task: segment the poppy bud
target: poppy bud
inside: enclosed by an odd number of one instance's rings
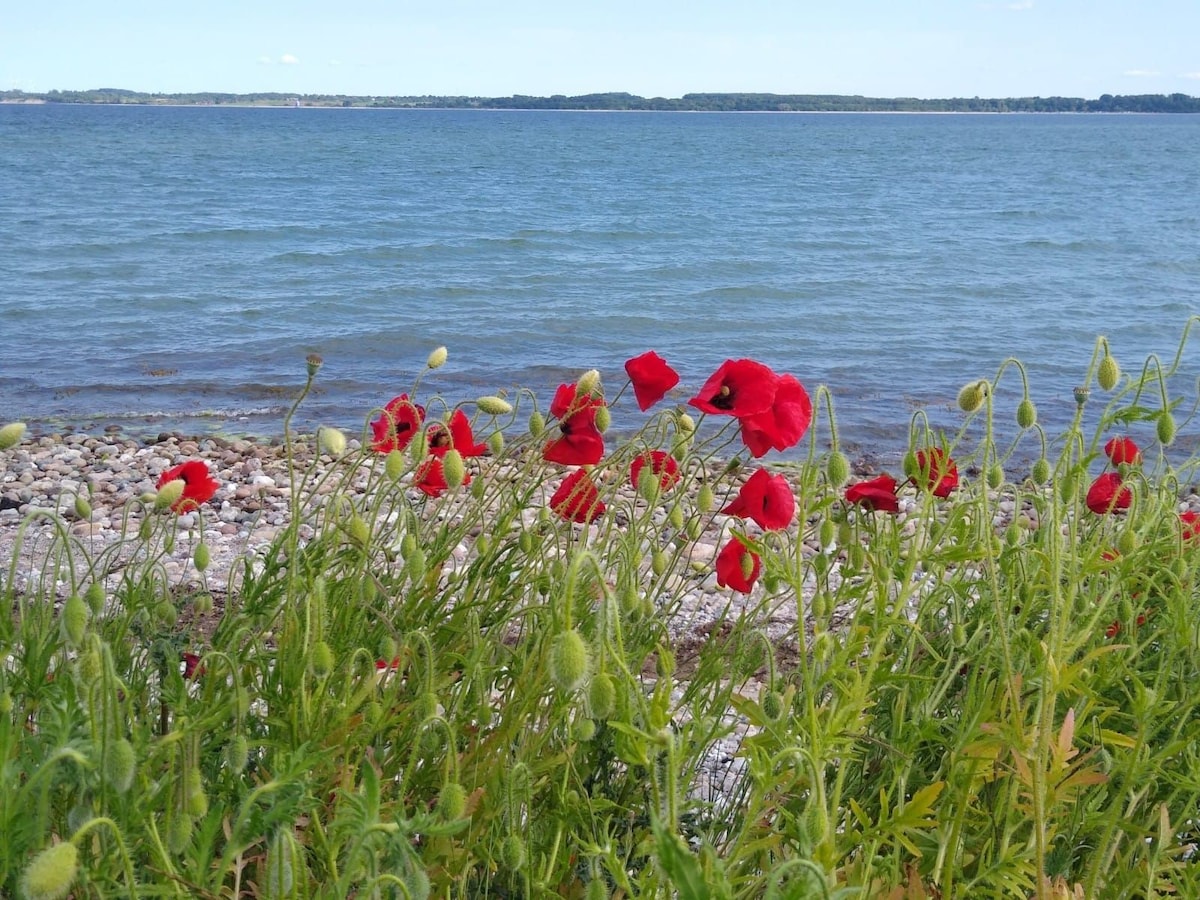
[[[77,594],[71,594],[65,603],[61,615],[62,634],[73,647],[79,647],[83,642],[89,618],[89,609],[81,597]]]
[[[486,488],[484,479],[474,479],[471,481],[470,492],[471,496],[476,500],[482,500],[484,496]]]
[[[309,354],[306,358],[306,367],[307,373],[310,378],[315,376],[323,364],[322,356],[315,354]]]
[[[715,504],[715,495],[710,485],[706,483],[700,487],[697,497],[697,507],[701,513],[707,513],[711,511]]]
[[[683,510],[681,505],[675,504],[671,509],[668,515],[668,523],[677,531],[682,530],[685,523]]]
[[[591,740],[595,736],[597,729],[595,721],[590,718],[580,718],[573,723],[572,730],[572,736],[577,742],[585,743]]]
[[[846,483],[850,476],[850,464],[848,458],[841,452],[836,450],[831,452],[827,462],[826,475],[831,485],[835,488],[840,487]]]
[[[464,815],[466,810],[467,796],[465,789],[462,784],[454,781],[448,781],[442,787],[438,797],[437,806],[438,811],[445,820],[450,821],[461,819]]]
[[[589,658],[587,645],[582,636],[576,629],[569,629],[557,634],[551,645],[549,657],[549,673],[552,681],[563,693],[571,693],[581,686],[586,678]]]
[[[61,900],[67,896],[78,872],[78,851],[72,842],[63,842],[41,851],[30,863],[21,877],[21,894],[29,900]]]
[[[826,549],[830,547],[834,544],[836,536],[836,524],[830,519],[824,519],[820,524],[818,531],[818,542],[821,549]]]
[[[1071,502],[1075,495],[1076,491],[1076,477],[1068,472],[1061,480],[1059,484],[1059,493],[1061,500],[1065,503]]]
[[[246,737],[239,733],[225,746],[225,760],[230,769],[235,773],[241,773],[247,765],[249,749]]]
[[[978,410],[983,403],[986,395],[986,390],[981,386],[987,382],[977,381],[964,386],[958,393],[957,402],[960,409],[965,413],[972,413]]]
[[[910,450],[904,454],[902,461],[902,470],[907,477],[915,481],[922,475],[921,467],[914,452]]]
[[[420,548],[416,548],[406,559],[406,568],[413,583],[423,578],[426,570],[426,558],[424,553]]]
[[[393,449],[386,455],[384,468],[386,477],[394,482],[400,478],[404,471],[405,463],[403,454],[397,449]]]
[[[691,540],[698,540],[704,532],[704,527],[702,522],[698,518],[694,518],[687,521],[686,533]]]
[[[1125,530],[1119,537],[1117,543],[1117,548],[1121,555],[1130,555],[1136,551],[1138,544],[1137,535],[1131,530]]]
[[[651,567],[653,574],[661,577],[667,570],[669,566],[669,557],[663,550],[657,549],[652,553]]]
[[[987,476],[987,485],[994,490],[999,488],[1004,482],[1005,478],[1003,468],[1000,463],[995,463],[988,469]]]
[[[325,452],[334,457],[340,456],[346,450],[347,440],[345,435],[340,429],[322,426],[318,431],[318,444]]]
[[[210,551],[209,547],[206,543],[202,542],[196,546],[194,553],[193,561],[197,571],[203,572],[208,568],[210,561]]]
[[[448,349],[444,346],[440,346],[431,352],[428,357],[426,365],[428,369],[432,370],[437,369],[444,365],[448,357]]]
[[[518,545],[521,552],[528,554],[532,553],[535,547],[536,542],[533,533],[527,530],[522,531],[518,539]]]
[[[481,556],[486,555],[491,548],[491,540],[486,534],[480,534],[476,539],[475,546],[477,553]]]
[[[1018,405],[1016,413],[1016,419],[1018,426],[1022,429],[1027,429],[1033,427],[1037,420],[1037,412],[1034,403],[1026,396]]]
[[[1176,432],[1176,423],[1174,418],[1169,410],[1163,410],[1158,417],[1156,428],[1156,434],[1159,442],[1165,446],[1169,445],[1173,442]]]
[[[85,598],[94,615],[102,612],[104,607],[105,597],[103,585],[98,582],[93,582],[89,587],[85,594]]]
[[[696,424],[693,418],[688,413],[679,413],[676,422],[678,432],[684,436],[689,436],[695,432],[696,428]]]
[[[539,411],[535,410],[530,416],[528,426],[529,433],[534,437],[538,437],[542,435],[545,430],[545,417]]]
[[[120,738],[113,741],[108,745],[104,761],[104,770],[105,780],[119,793],[124,793],[131,787],[136,771],[136,755],[132,744],[126,738]]]
[[[0,428],[0,451],[6,450],[16,445],[22,438],[26,429],[26,425],[21,422],[14,422],[6,425]]]
[[[1038,485],[1044,485],[1049,481],[1052,474],[1052,470],[1049,460],[1044,457],[1037,460],[1034,464],[1031,471],[1031,477],[1034,483]]]
[[[762,696],[761,707],[764,714],[769,720],[776,721],[780,718],[783,712],[783,708],[782,695],[777,691],[773,690],[769,690]]]
[[[370,529],[366,522],[359,515],[353,515],[348,523],[347,528],[348,533],[352,541],[360,547],[366,547],[370,539]]]
[[[1120,375],[1120,368],[1114,357],[1106,353],[1099,364],[1097,379],[1101,388],[1106,391],[1110,391],[1117,385]]]
[[[172,853],[180,854],[187,848],[191,841],[193,826],[193,821],[191,817],[181,812],[176,812],[168,823],[167,832],[167,847]]]
[[[608,887],[603,878],[593,878],[588,884],[585,896],[585,900],[609,900],[610,895]]]
[[[155,508],[161,510],[169,508],[182,498],[186,485],[185,481],[181,478],[176,478],[165,483],[158,490],[154,499]]]
[[[91,505],[86,498],[81,495],[76,495],[74,499],[74,511],[77,517],[84,521],[90,520],[92,513],[92,509]]]
[[[653,505],[657,500],[661,485],[659,476],[649,466],[645,466],[639,472],[636,486],[638,494]]]
[[[400,556],[407,561],[410,556],[417,550],[417,542],[416,537],[410,532],[406,532],[402,538],[400,544]]]
[[[328,643],[322,640],[316,642],[311,649],[310,663],[313,674],[318,678],[324,678],[328,676],[334,667],[334,654]]]
[[[274,898],[286,897],[292,895],[294,884],[294,862],[295,850],[293,846],[294,838],[289,832],[289,828],[280,828],[273,837],[268,846],[265,862],[265,872],[261,879],[266,896]]]
[[[490,435],[487,441],[488,447],[493,456],[500,456],[504,450],[505,444],[505,438],[502,432],[496,431]]]
[[[519,871],[524,868],[527,860],[527,854],[525,842],[519,835],[510,834],[501,845],[501,861],[510,871]]]
[[[188,770],[185,781],[187,793],[187,811],[191,817],[202,818],[208,813],[208,800],[204,790],[200,771],[196,767]]]
[[[615,683],[611,675],[600,671],[590,682],[588,694],[588,705],[592,716],[597,719],[607,719],[612,713],[615,707],[616,691]]]
[[[596,394],[600,386],[601,375],[597,369],[592,369],[583,373],[578,380],[576,388],[576,396],[586,396]]]
[[[413,438],[408,446],[409,462],[414,468],[418,466],[425,460],[429,444],[426,434],[418,430],[414,434]]]
[[[607,431],[611,423],[611,412],[608,406],[603,405],[596,408],[594,422],[597,430],[602,434]]]
[[[405,872],[401,879],[406,892],[406,897],[410,900],[428,900],[431,890],[431,884],[427,872],[415,863],[412,863],[410,868]]]
[[[495,416],[500,416],[512,414],[513,408],[507,401],[500,397],[491,395],[481,397],[476,400],[476,404],[480,411],[488,415]]]
[[[448,488],[453,489],[459,487],[464,483],[466,476],[465,464],[461,453],[453,448],[445,452],[442,461],[443,476]]]
[[[741,555],[740,562],[740,566],[742,575],[745,580],[750,581],[753,575],[755,560],[753,555],[749,552],[745,552]]]

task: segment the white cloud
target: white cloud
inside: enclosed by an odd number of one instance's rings
[[[297,65],[300,61],[297,57],[289,53],[281,56],[279,60],[280,63],[286,65]]]
[[[1124,71],[1122,75],[1129,77],[1153,77],[1161,75],[1161,72],[1155,70],[1133,69]]]

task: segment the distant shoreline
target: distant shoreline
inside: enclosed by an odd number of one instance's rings
[[[1063,97],[974,98],[877,98],[852,95],[745,93],[691,93],[678,98],[646,98],[623,92],[541,97],[518,95],[506,97],[295,94],[272,92],[233,94],[217,92],[149,93],[113,88],[78,91],[25,92],[16,90],[0,91],[0,105],[43,105],[72,104],[138,106],[269,108],[337,108],[517,111],[521,110],[683,112],[990,113],[1200,113],[1200,98],[1183,94],[1105,95],[1095,99]]]

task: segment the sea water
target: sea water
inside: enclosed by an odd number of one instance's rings
[[[558,384],[598,367],[611,393],[624,381],[623,360],[654,348],[681,372],[684,384],[668,402],[683,403],[724,358],[753,357],[832,393],[844,447],[894,456],[905,444],[914,410],[950,431],[962,420],[953,400],[964,381],[992,376],[1009,355],[1024,359],[1044,423],[1065,425],[1100,333],[1128,370],[1155,353],[1170,361],[1187,317],[1200,311],[1200,116],[762,114],[129,107],[0,105],[0,421],[23,419],[39,430],[121,428],[125,431],[276,435],[312,352],[326,361],[296,425],[334,424],[359,432],[369,411],[409,388],[433,347],[448,346],[449,363],[422,381],[421,398],[439,395],[451,404],[487,393],[531,388],[545,404]],[[1194,339],[1184,350],[1183,383],[1196,383],[1200,358]],[[641,415],[626,401],[618,423],[636,428]],[[1015,369],[1001,383],[1019,394]]]

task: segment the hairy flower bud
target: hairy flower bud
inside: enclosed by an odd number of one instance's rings
[[[549,658],[549,673],[552,681],[563,693],[571,693],[580,687],[586,679],[589,660],[588,648],[582,635],[575,629],[568,629],[556,635],[551,644]]]
[[[83,599],[77,594],[71,594],[65,603],[61,613],[61,626],[63,635],[73,647],[78,647],[82,644],[86,631],[89,618],[89,610]]]
[[[202,818],[208,813],[208,799],[204,791],[201,774],[198,768],[190,768],[187,773],[185,779],[187,812],[191,817]]]
[[[443,476],[448,488],[453,489],[459,487],[464,483],[466,476],[465,464],[460,451],[452,448],[446,452],[442,460]]]
[[[29,900],[61,900],[67,896],[78,873],[78,851],[72,842],[63,842],[43,850],[34,857],[21,877],[21,895]]]
[[[1121,555],[1127,556],[1135,552],[1138,546],[1138,540],[1136,535],[1132,530],[1128,529],[1121,533],[1117,542],[1117,548]]]
[[[660,577],[668,570],[670,561],[668,555],[661,549],[657,549],[652,553],[651,566],[653,574]]]
[[[687,412],[682,412],[677,415],[676,422],[677,431],[683,436],[689,436],[695,433],[696,429],[696,425],[695,421]]]
[[[405,466],[405,460],[402,452],[397,449],[392,449],[386,454],[384,468],[385,474],[388,479],[394,482],[398,480],[403,474]]]
[[[1169,410],[1164,410],[1159,414],[1156,426],[1156,434],[1159,442],[1165,446],[1170,445],[1175,438],[1177,427],[1174,417]]]
[[[418,546],[416,536],[411,532],[406,532],[402,538],[400,544],[400,551],[401,557],[407,561],[412,554],[417,550]]]
[[[21,422],[12,422],[0,428],[0,451],[6,450],[16,445],[21,439],[25,433],[26,427],[25,423]]]
[[[528,426],[528,430],[531,436],[535,437],[539,437],[544,433],[546,426],[545,418],[543,414],[536,410],[530,415]]]
[[[1026,397],[1018,404],[1016,415],[1016,422],[1021,429],[1027,429],[1033,427],[1037,420],[1037,413],[1035,405],[1030,398]]]
[[[671,509],[668,515],[668,523],[677,531],[683,530],[685,519],[683,509],[681,505],[676,503]]]
[[[512,871],[520,871],[525,867],[527,860],[527,852],[524,840],[518,834],[509,834],[502,843],[500,857],[505,867]]]
[[[346,435],[339,429],[325,426],[321,426],[318,431],[318,445],[330,456],[337,457],[343,454],[347,445]]]
[[[311,649],[310,664],[312,672],[316,678],[325,678],[333,671],[335,659],[332,649],[326,641],[322,640],[316,642]]]
[[[243,771],[248,763],[249,751],[248,742],[245,736],[241,734],[236,734],[225,747],[225,762],[234,773],[239,773]]]
[[[424,552],[418,546],[406,559],[406,570],[411,580],[415,583],[424,577],[426,570],[426,557]]]
[[[607,719],[612,713],[615,707],[616,689],[613,677],[605,672],[600,672],[591,679],[588,692],[588,704],[592,717],[596,719]]]
[[[764,714],[770,721],[777,721],[781,716],[783,712],[783,699],[780,693],[774,690],[767,690],[762,697],[761,707]]]
[[[211,556],[209,547],[207,543],[201,542],[196,547],[193,556],[193,561],[197,571],[203,572],[209,567]]]
[[[818,533],[818,540],[821,548],[825,549],[833,545],[836,537],[836,524],[830,519],[823,519],[820,525]]]
[[[994,463],[988,470],[986,479],[988,486],[994,490],[999,488],[1004,483],[1005,477],[1003,467],[998,463]]]
[[[696,501],[698,510],[702,513],[707,513],[711,511],[715,504],[715,496],[710,484],[706,483],[700,486]]]
[[[1120,374],[1120,369],[1118,364],[1113,356],[1106,353],[1102,359],[1098,368],[1097,381],[1101,388],[1106,391],[1110,391],[1115,388],[1119,380]]]
[[[1038,485],[1043,485],[1049,482],[1052,474],[1052,469],[1049,460],[1044,457],[1037,460],[1033,465],[1031,472],[1031,477],[1034,483]]]
[[[959,392],[957,398],[957,404],[964,413],[973,413],[981,407],[986,397],[986,390],[983,386],[987,382],[977,381],[965,385]]]
[[[444,346],[439,346],[429,354],[426,365],[428,369],[432,370],[437,369],[444,365],[448,357],[448,349]]]
[[[505,439],[504,434],[500,431],[496,431],[491,434],[487,440],[488,447],[493,456],[500,456],[503,452],[505,445]]]
[[[850,462],[843,452],[835,450],[830,453],[826,467],[826,475],[831,485],[835,488],[839,488],[849,480],[850,474]]]
[[[611,424],[611,411],[607,405],[602,405],[596,408],[594,421],[597,430],[602,433],[606,432]]]
[[[125,793],[132,785],[136,771],[136,756],[135,751],[130,741],[124,738],[119,738],[110,742],[106,749],[106,754],[104,760],[104,773],[105,779],[111,787],[119,793]]]
[[[182,498],[187,483],[181,478],[175,478],[165,483],[158,490],[155,496],[154,503],[156,509],[163,510],[169,508]]]
[[[594,368],[583,373],[577,381],[576,396],[584,396],[596,394],[599,390],[601,378],[600,372]]]
[[[98,614],[103,611],[105,600],[105,595],[103,585],[99,582],[93,582],[89,587],[85,593],[85,598],[93,614]]]
[[[488,415],[495,416],[502,416],[511,414],[514,408],[504,399],[500,397],[492,395],[487,395],[477,399],[476,404],[480,411]]]
[[[366,547],[370,539],[370,530],[368,524],[357,514],[352,516],[347,526],[347,530],[352,541],[360,547]]]
[[[463,818],[466,810],[467,798],[466,791],[462,784],[455,781],[447,781],[442,787],[438,797],[437,806],[438,811],[445,820],[451,821]]]
[[[87,499],[81,495],[76,495],[73,503],[75,515],[80,519],[84,521],[90,521],[93,511],[91,505]]]

